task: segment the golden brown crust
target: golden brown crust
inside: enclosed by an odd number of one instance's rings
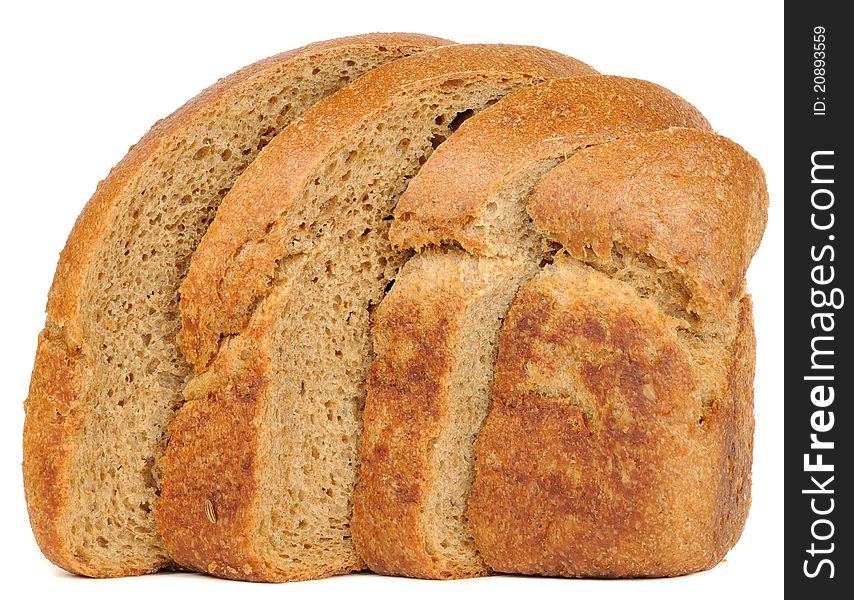
[[[725,406],[721,419],[726,425],[723,429],[723,443],[720,467],[721,474],[714,520],[718,555],[714,563],[721,561],[727,551],[737,542],[744,528],[751,502],[754,414],[755,338],[751,297],[746,295],[739,302],[737,331],[731,354],[732,361],[729,370],[729,389],[731,396],[730,402]]]
[[[722,136],[694,129],[676,128],[629,136],[610,143],[580,151],[544,176],[529,198],[529,212],[535,223],[546,236],[559,242],[575,257],[583,259],[591,252],[601,258],[608,258],[615,243],[641,254],[648,254],[677,270],[693,293],[688,309],[709,308],[720,319],[741,293],[744,275],[761,239],[767,217],[768,198],[762,168],[742,147]]]
[[[434,467],[434,445],[447,410],[448,381],[455,348],[453,344],[468,298],[462,285],[443,290],[443,295],[431,294],[432,282],[409,281],[394,288],[375,311],[373,327],[375,357],[370,370],[361,447],[361,478],[354,497],[353,536],[361,555],[371,570],[384,574],[426,578],[460,577],[483,574],[443,570],[427,548],[423,515]]]
[[[519,91],[462,125],[457,133],[437,150],[400,199],[390,237],[396,245],[416,248],[449,240],[459,242],[466,250],[476,253],[490,252],[483,239],[466,231],[464,226],[482,213],[492,192],[521,168],[540,160],[567,156],[586,146],[598,144],[628,134],[677,126],[709,128],[707,121],[693,106],[671,92],[653,83],[620,77],[593,75],[552,81]]]
[[[182,352],[198,371],[203,371],[216,354],[220,339],[240,332],[246,325],[253,309],[266,294],[276,269],[276,261],[288,254],[298,253],[298,249],[288,248],[293,232],[283,224],[289,211],[314,175],[320,159],[334,150],[344,132],[357,128],[362,121],[384,110],[398,98],[440,85],[489,73],[494,76],[504,72],[509,77],[524,75],[536,78],[569,76],[592,71],[587,65],[560,54],[534,47],[491,45],[468,45],[439,48],[375,69],[305,113],[302,118],[278,135],[244,173],[223,202],[216,218],[193,257],[189,273],[181,289],[182,332],[180,337]]]
[[[173,434],[161,463],[164,471],[161,499],[158,505],[158,522],[164,542],[174,560],[183,567],[228,578],[255,581],[270,580],[272,572],[255,553],[252,535],[251,501],[259,484],[257,480],[258,415],[263,414],[262,395],[266,381],[263,365],[246,364],[233,378],[228,376],[204,396],[190,399],[178,414],[171,427]],[[227,452],[213,453],[207,452],[211,439],[226,440],[229,447]]]
[[[154,126],[111,171],[81,212],[61,254],[48,298],[46,326],[40,337],[30,390],[25,405],[27,413],[24,432],[24,482],[31,522],[39,546],[49,559],[68,571],[93,576],[112,576],[137,574],[138,570],[122,566],[112,567],[88,565],[72,555],[62,530],[63,516],[67,504],[66,475],[70,458],[74,450],[78,419],[67,417],[57,422],[53,412],[59,405],[65,415],[77,415],[82,409],[82,395],[87,388],[87,362],[92,359],[81,354],[85,339],[79,304],[84,283],[91,274],[91,266],[110,229],[116,207],[139,175],[173,139],[216,111],[218,107],[237,99],[257,84],[281,75],[281,70],[294,60],[306,60],[336,48],[384,45],[416,49],[443,45],[452,42],[418,34],[383,34],[377,33],[320,42],[259,61],[219,81]]]
[[[504,324],[496,367],[495,404],[477,440],[477,473],[467,512],[477,545],[488,564],[499,571],[552,575],[609,577],[677,575],[713,566],[722,555],[713,520],[719,498],[718,488],[707,483],[720,481],[722,438],[733,424],[725,421],[727,411],[705,406],[700,391],[712,367],[695,363],[679,337],[680,321],[662,313],[654,301],[641,299],[626,285],[560,256],[558,261],[521,290]]]
[[[39,402],[29,401],[25,404],[24,447],[23,473],[31,526],[43,552],[48,559],[70,571],[88,574],[87,566],[76,559],[69,551],[59,522],[68,492],[63,476],[66,470],[77,419],[73,406],[76,367],[73,358],[68,355],[64,341],[58,338],[58,332],[46,329],[40,335],[29,393],[29,398],[39,398]]]

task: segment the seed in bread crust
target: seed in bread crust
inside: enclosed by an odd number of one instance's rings
[[[212,501],[208,498],[206,498],[204,503],[205,513],[208,519],[213,523],[217,523],[217,516],[215,507]]]

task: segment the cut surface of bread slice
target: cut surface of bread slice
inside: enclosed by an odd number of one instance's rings
[[[609,76],[594,76],[551,81],[513,93],[472,119],[434,153],[400,199],[391,233],[393,243],[424,249],[403,267],[393,288],[377,309],[373,330],[376,355],[369,380],[361,454],[362,474],[355,498],[354,535],[369,567],[383,573],[435,578],[465,577],[487,573],[488,568],[478,553],[464,515],[466,500],[474,475],[474,439],[489,410],[498,333],[510,303],[518,289],[553,252],[524,209],[527,196],[542,173],[580,149],[628,134],[677,126],[709,127],[702,115],[681,98],[650,82]]]
[[[102,182],[78,219],[61,256],[48,300],[46,325],[40,337],[26,408],[23,473],[31,525],[42,551],[52,562],[69,571],[90,576],[122,576],[154,571],[170,562],[154,522],[159,484],[158,460],[168,439],[167,425],[182,402],[181,392],[190,371],[178,350],[178,288],[194,249],[220,201],[239,174],[273,136],[311,105],[373,67],[427,48],[448,44],[446,40],[413,34],[372,34],[318,43],[260,61],[218,82],[152,128]]]
[[[527,208],[537,229],[562,246],[554,261],[521,288],[503,324],[495,369],[494,404],[476,441],[476,473],[466,513],[478,550],[496,571],[581,577],[673,576],[716,566],[740,535],[749,509],[752,461],[754,340],[750,299],[745,293],[744,273],[759,243],[766,222],[767,196],[762,169],[739,145],[709,132],[679,128],[630,136],[579,152],[545,175],[530,196]]]
[[[187,402],[173,424],[171,441],[164,457],[163,491],[158,510],[163,537],[172,556],[184,566],[231,578],[270,581],[316,578],[358,569],[363,565],[351,538],[352,491],[356,480],[365,380],[372,353],[368,329],[370,313],[407,254],[391,250],[387,233],[394,204],[424,160],[464,119],[513,90],[549,78],[593,73],[585,64],[549,51],[528,47],[474,45],[441,47],[376,69],[311,109],[272,141],[231,190],[194,257],[182,290],[182,348],[198,372],[186,389]]]

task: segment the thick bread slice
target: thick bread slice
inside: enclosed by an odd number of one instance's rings
[[[189,401],[179,413],[164,461],[164,482],[158,517],[167,547],[180,564],[226,577],[270,581],[316,578],[362,567],[350,536],[351,494],[356,480],[365,379],[372,354],[368,328],[371,307],[378,302],[407,255],[393,251],[386,236],[395,202],[424,160],[466,117],[513,90],[552,77],[592,73],[591,68],[567,57],[537,48],[505,46],[450,46],[398,61],[373,71],[310,110],[272,142],[232,189],[195,255],[182,290],[182,346],[200,374],[185,390]]]
[[[92,576],[117,576],[151,572],[168,563],[168,557],[157,532],[153,510],[157,501],[159,473],[156,464],[166,443],[168,423],[182,401],[181,392],[190,370],[177,348],[179,284],[192,253],[220,201],[239,174],[271,138],[309,106],[372,67],[448,41],[415,34],[370,34],[315,44],[260,61],[217,83],[152,128],[102,182],[78,219],[62,253],[48,300],[46,326],[41,334],[26,409],[23,470],[27,503],[34,533],[45,556],[65,570]]]
[[[375,356],[370,372],[361,451],[362,472],[354,499],[353,536],[368,567],[379,573],[435,578],[456,578],[487,574],[488,568],[476,552],[462,512],[473,475],[473,432],[480,430],[489,406],[496,340],[501,321],[520,284],[533,273],[531,266],[523,259],[477,257],[454,249],[428,248],[408,261],[399,274],[391,292],[375,310],[372,328]]]
[[[488,564],[497,571],[568,576],[672,576],[710,568],[719,562],[741,534],[749,505],[753,423],[752,398],[754,347],[750,300],[744,293],[744,272],[760,241],[766,220],[767,196],[762,169],[741,147],[722,137],[696,130],[674,129],[628,137],[577,153],[545,176],[533,192],[528,209],[537,227],[566,250],[519,291],[502,329],[495,371],[494,405],[476,442],[476,475],[466,511],[477,547]]]
[[[478,554],[463,513],[474,473],[474,439],[489,411],[497,338],[503,317],[520,284],[535,273],[550,249],[525,212],[525,198],[542,173],[581,148],[631,133],[675,126],[709,127],[704,118],[683,99],[650,82],[607,76],[593,76],[551,81],[512,94],[470,120],[432,155],[400,200],[390,238],[404,246],[431,246],[403,267],[391,291],[378,308],[373,329],[376,357],[372,366],[364,420],[361,480],[355,495],[354,536],[370,569],[385,573],[434,578],[464,577],[486,573],[488,568]],[[434,248],[446,241],[458,246],[440,251]]]

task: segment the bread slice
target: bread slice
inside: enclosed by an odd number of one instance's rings
[[[513,93],[467,122],[429,159],[400,200],[390,235],[394,243],[423,250],[406,264],[376,312],[373,328],[376,357],[372,365],[364,418],[361,480],[356,490],[354,535],[369,567],[383,573],[434,578],[454,578],[485,574],[489,568],[478,553],[464,515],[467,496],[474,476],[474,440],[489,410],[498,333],[507,310],[520,285],[537,272],[543,259],[550,259],[554,249],[530,221],[524,201],[541,174],[580,149],[628,134],[677,126],[709,127],[702,115],[678,96],[650,82],[607,76],[594,76],[551,81]]]
[[[475,550],[463,513],[473,473],[473,433],[481,428],[489,405],[497,330],[520,284],[533,273],[526,261],[503,257],[483,259],[454,249],[430,248],[410,259],[399,274],[390,293],[375,310],[372,329],[376,357],[370,369],[361,452],[361,475],[354,497],[353,536],[368,567],[378,573],[427,578],[460,578],[487,574],[490,570]]]
[[[497,571],[581,577],[675,576],[717,565],[741,534],[750,502],[754,342],[750,301],[744,290],[744,273],[760,241],[766,220],[767,196],[762,169],[740,146],[715,134],[691,129],[674,129],[630,136],[579,152],[545,175],[529,199],[528,210],[538,231],[561,246],[556,258],[519,291],[503,324],[495,369],[494,405],[476,442],[476,476],[470,494],[467,515],[477,547],[488,564]]]
[[[415,34],[372,34],[318,43],[260,61],[222,80],[155,125],[102,182],[77,221],[59,261],[48,301],[46,324],[40,339],[28,398],[24,434],[24,482],[32,529],[45,556],[70,572],[93,576],[118,576],[150,572],[170,563],[154,523],[159,484],[158,460],[167,441],[167,425],[182,402],[181,391],[190,371],[177,349],[178,287],[193,251],[219,203],[236,178],[273,136],[310,106],[374,66],[450,41]]]
[[[356,480],[365,380],[372,353],[368,329],[371,312],[407,255],[392,250],[386,235],[396,200],[427,157],[465,118],[513,90],[548,78],[593,73],[589,67],[565,56],[532,47],[475,45],[444,47],[395,62],[371,72],[306,112],[300,120],[283,131],[245,172],[225,200],[194,257],[182,290],[182,347],[198,372],[185,391],[188,401],[175,420],[164,462],[163,492],[159,507],[161,530],[171,555],[183,566],[230,578],[271,581],[318,578],[363,567],[350,535],[352,492]]]

